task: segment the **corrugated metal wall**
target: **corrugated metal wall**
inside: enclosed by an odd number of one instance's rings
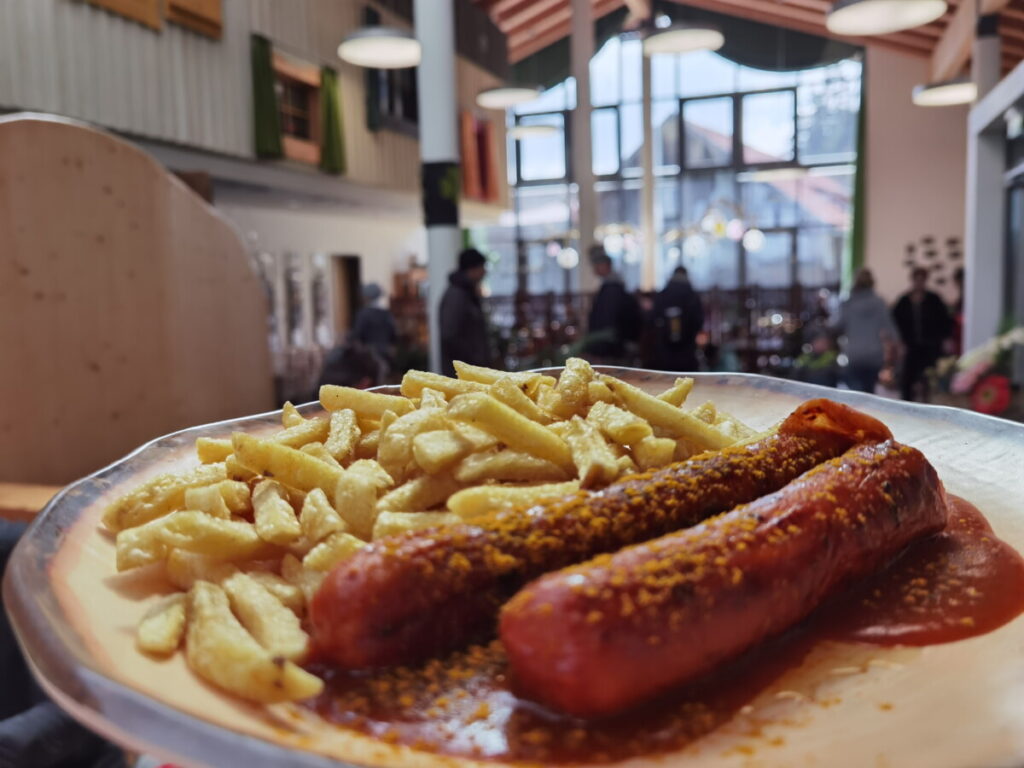
[[[410,192],[419,186],[419,147],[416,138],[385,130],[374,133],[366,129],[363,70],[339,62],[335,52],[340,39],[359,25],[363,3],[356,0],[223,0],[223,39],[213,40],[171,23],[157,31],[76,0],[0,0],[0,108],[40,110],[65,115],[136,135],[236,156],[252,157],[250,34],[261,33],[287,53],[338,69],[348,165],[347,180]],[[459,64],[460,105],[470,109],[477,90],[496,83],[494,76],[460,59]],[[383,22],[406,27],[406,23],[384,11]],[[499,125],[499,137],[503,156],[503,125]]]

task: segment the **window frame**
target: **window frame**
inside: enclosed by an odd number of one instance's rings
[[[310,89],[309,121],[310,137],[307,139],[285,132],[283,122],[281,130],[282,148],[284,158],[309,165],[318,166],[321,158],[320,113],[322,97],[321,92],[322,84],[320,71],[315,65],[300,63],[274,50],[272,60],[276,88],[277,83],[286,80],[299,83]],[[279,99],[277,106],[280,115],[283,108]]]

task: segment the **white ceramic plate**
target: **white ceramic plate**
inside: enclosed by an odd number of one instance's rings
[[[149,443],[115,464],[68,487],[49,504],[15,550],[4,583],[4,600],[26,655],[45,689],[73,716],[117,742],[185,765],[230,766],[450,766],[495,765],[431,755],[391,746],[298,717],[288,708],[263,709],[238,702],[201,683],[187,669],[180,655],[160,663],[138,653],[133,646],[134,623],[153,598],[152,589],[167,589],[153,575],[115,575],[112,541],[96,529],[100,513],[108,501],[150,476],[190,465],[196,436],[225,436],[234,430],[259,431],[278,425],[278,414],[266,414],[187,430]],[[883,648],[822,643],[804,662],[757,696],[750,710],[678,753],[629,761],[630,766],[782,766],[967,768],[1024,765],[1024,615],[992,633],[961,642],[923,648]],[[966,498],[982,510],[1000,537],[1024,552],[1024,426],[955,409],[915,405],[759,376],[699,374],[691,403],[709,399],[756,427],[768,427],[808,397],[828,396],[863,409],[888,424],[898,439],[922,450],[937,468],[949,491]],[[621,369],[613,372],[652,391],[663,389],[676,375]]]

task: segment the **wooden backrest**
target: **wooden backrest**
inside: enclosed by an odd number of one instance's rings
[[[0,481],[64,483],[105,465],[152,438],[191,425],[267,410],[273,406],[272,374],[267,341],[267,300],[246,249],[234,228],[154,159],[124,140],[79,123],[40,115],[19,114],[0,119]]]

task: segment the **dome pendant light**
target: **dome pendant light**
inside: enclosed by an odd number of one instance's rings
[[[657,54],[680,54],[704,50],[713,51],[718,50],[724,43],[724,35],[718,27],[710,24],[685,22],[674,24],[666,28],[655,29],[647,33],[642,42],[644,56],[651,56]]]
[[[346,37],[338,47],[337,54],[341,60],[354,65],[374,69],[398,69],[414,67],[420,63],[422,51],[419,41],[408,31],[389,27],[373,26],[360,28]]]
[[[510,85],[504,85],[483,90],[476,95],[476,104],[483,109],[502,110],[536,99],[543,90],[538,86]]]
[[[832,34],[852,36],[884,35],[931,23],[941,17],[947,10],[947,0],[837,0],[828,13],[826,19],[826,27]]]
[[[934,107],[958,105],[971,103],[976,100],[978,91],[976,83],[966,77],[941,82],[916,86],[912,93],[912,100],[915,105],[925,107]]]

